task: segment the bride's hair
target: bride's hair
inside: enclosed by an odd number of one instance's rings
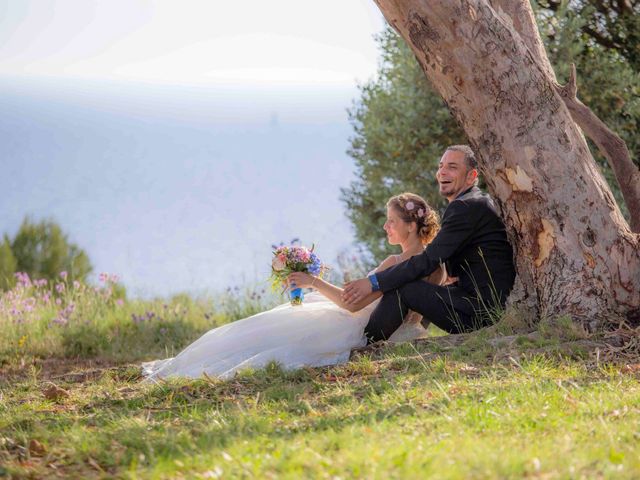
[[[423,245],[426,245],[432,241],[440,229],[440,221],[439,216],[426,202],[423,198],[418,195],[407,192],[391,197],[385,205],[394,209],[399,215],[402,220],[408,223],[415,222],[417,226],[417,233],[421,240]]]

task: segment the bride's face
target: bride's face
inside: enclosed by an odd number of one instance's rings
[[[388,244],[395,245],[401,244],[406,241],[411,234],[414,233],[413,223],[405,222],[399,215],[393,207],[387,207],[387,219],[383,227],[387,235]]]

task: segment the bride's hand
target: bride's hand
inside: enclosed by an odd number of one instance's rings
[[[442,281],[442,286],[446,286],[454,284],[458,282],[458,277],[451,277],[447,275],[443,282]]]
[[[349,282],[345,284],[342,296],[343,301],[349,304],[353,305],[355,304],[367,296],[372,292],[371,284],[368,278],[363,278],[365,279],[361,279]]]
[[[291,289],[300,288],[312,288],[315,277],[309,274],[302,272],[292,272],[287,278],[288,284]]]

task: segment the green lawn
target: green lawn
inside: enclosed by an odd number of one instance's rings
[[[287,478],[425,478],[638,478],[640,474],[640,375],[634,367],[598,366],[550,355],[520,355],[520,359],[465,361],[465,356],[479,357],[468,349],[479,342],[470,338],[464,346],[444,347],[435,340],[424,344],[388,347],[376,352],[360,354],[345,366],[284,372],[277,367],[246,373],[227,383],[208,379],[154,384],[141,383],[136,365],[97,368],[68,364],[44,368],[31,367],[2,381],[0,415],[0,461],[3,474],[15,477],[226,478],[232,477]],[[47,401],[43,393],[52,380],[69,394]]]
[[[116,285],[108,283],[97,289],[86,285],[32,284],[26,280],[0,298],[0,477],[19,478],[382,478],[640,478],[640,359],[616,360],[593,349],[597,344],[566,318],[540,323],[534,335],[513,311],[505,315],[497,326],[464,336],[440,336],[418,343],[357,352],[349,363],[338,367],[284,372],[275,365],[224,382],[210,379],[145,384],[140,377],[139,362],[174,354],[210,328],[261,311],[277,300],[258,291],[231,290],[215,298],[195,299],[182,295],[169,299],[127,301],[112,294]]]

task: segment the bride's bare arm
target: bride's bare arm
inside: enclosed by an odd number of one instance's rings
[[[342,299],[342,295],[343,289],[324,280],[317,278],[313,286],[317,290],[324,296],[340,307],[355,313],[371,303],[382,295],[380,292],[373,292],[355,304],[347,304]]]
[[[343,289],[326,281],[302,272],[294,272],[288,278],[289,282],[294,282],[297,287],[306,288],[313,288],[317,290],[324,296],[340,307],[355,313],[371,303],[378,298],[382,296],[381,292],[373,292],[368,295],[355,304],[347,304],[342,299]],[[395,258],[392,256],[386,259],[376,268],[376,272],[384,270],[395,264]]]

